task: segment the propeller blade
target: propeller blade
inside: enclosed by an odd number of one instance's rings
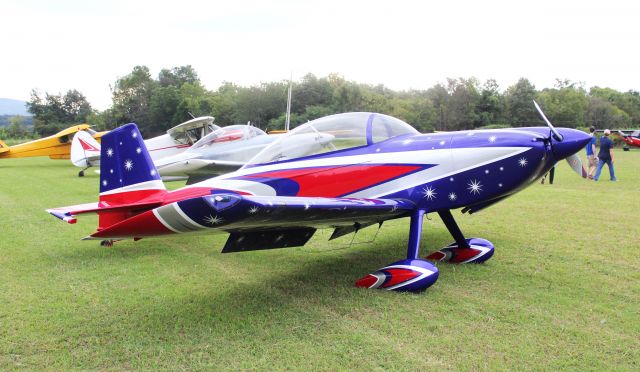
[[[576,173],[583,178],[587,178],[587,173],[583,166],[580,157],[576,154],[574,154],[566,158],[566,160],[575,173]]]
[[[555,166],[551,168],[549,174],[549,184],[553,184],[555,172]]]
[[[563,140],[563,136],[559,133],[547,118],[538,104],[535,100],[533,102],[538,112],[547,125],[550,129],[552,133],[553,137],[556,141],[560,142]]]

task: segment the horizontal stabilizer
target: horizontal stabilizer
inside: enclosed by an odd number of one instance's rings
[[[254,231],[240,231],[231,233],[221,253],[241,252],[246,251],[261,250],[290,247],[296,247],[305,245],[308,240],[312,237],[316,230],[313,228],[296,228],[298,229],[276,230]]]

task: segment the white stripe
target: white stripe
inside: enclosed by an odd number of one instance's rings
[[[178,204],[179,203],[173,203],[172,205],[175,211],[187,222],[193,226],[197,228],[203,229],[207,227],[200,224],[194,221],[187,215],[182,211]]]
[[[455,149],[453,154],[456,158],[448,161],[441,158],[440,165],[400,178],[357,192],[347,195],[347,197],[357,197],[376,198],[391,194],[437,180],[452,176],[471,169],[479,167],[517,155],[531,149],[528,147],[524,148],[520,147],[512,148],[492,148]]]
[[[172,227],[161,217],[157,211],[157,208],[152,211],[156,218],[168,229],[176,233],[182,233]]]
[[[100,193],[100,195],[107,195],[114,194],[131,191],[150,190],[166,190],[165,186],[161,180],[150,180],[152,181],[147,181],[139,183],[129,185],[119,188],[104,192]]]
[[[488,248],[483,246],[475,245],[471,244],[473,245],[470,245],[470,248],[476,249],[481,251],[481,254],[475,256],[469,259],[462,262],[460,263],[468,263],[468,262],[476,260],[481,257],[488,253],[491,250]]]

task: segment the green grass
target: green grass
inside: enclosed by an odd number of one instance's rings
[[[486,237],[496,245],[496,255],[484,265],[441,265],[438,283],[420,295],[358,289],[353,284],[358,277],[404,257],[408,228],[408,219],[385,223],[375,243],[347,246],[350,236],[337,243],[325,241],[330,233],[321,231],[306,247],[221,255],[226,235],[205,235],[120,242],[111,248],[100,247],[96,241],[79,241],[95,229],[95,217],[81,218],[77,225],[67,225],[45,213],[44,208],[96,201],[98,177],[90,171],[85,179],[76,177],[77,170],[67,162],[44,159],[0,159],[0,369],[253,369],[406,370],[449,369],[638,370],[640,366],[640,280],[639,221],[640,151],[616,152],[618,183],[609,182],[607,174],[597,183],[579,180],[564,163],[558,169],[554,186],[535,184],[519,194],[474,216],[455,214],[466,236]],[[422,253],[447,245],[452,240],[436,214],[426,225]]]

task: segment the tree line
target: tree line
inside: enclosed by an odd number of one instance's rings
[[[608,88],[593,87],[587,90],[584,83],[558,79],[554,87],[539,90],[525,77],[503,90],[493,79],[482,82],[475,78],[450,78],[425,90],[394,91],[382,85],[369,85],[346,80],[336,73],[323,77],[308,74],[293,83],[293,96],[291,108],[291,127],[322,116],[349,111],[370,111],[388,114],[408,122],[422,132],[537,125],[542,123],[532,103],[534,99],[538,101],[551,121],[558,126],[581,128],[592,126],[599,128],[625,128],[638,126],[640,119],[640,93],[636,91],[621,92]],[[144,136],[158,135],[175,125],[194,116],[210,115],[216,117],[216,123],[221,126],[249,122],[265,130],[284,129],[288,81],[267,82],[245,87],[226,81],[214,91],[205,88],[195,70],[190,65],[161,70],[157,77],[152,76],[147,66],[137,66],[127,75],[118,79],[112,87],[112,104],[104,112],[93,109],[84,95],[73,89],[64,94],[41,94],[34,90],[27,105],[29,112],[34,115],[33,130],[40,136],[49,135],[73,124],[87,122],[99,130],[108,130],[129,122],[137,123]]]

